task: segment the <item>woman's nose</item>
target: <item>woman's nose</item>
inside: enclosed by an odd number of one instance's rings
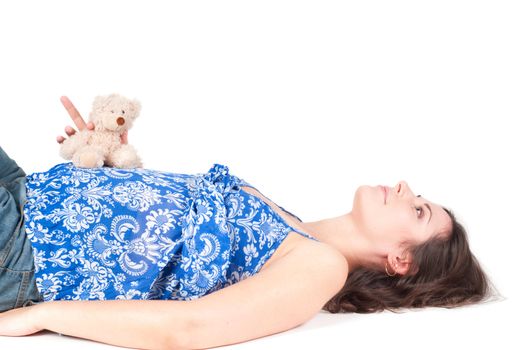
[[[407,193],[411,193],[411,191],[406,181],[400,181],[396,184],[395,189],[395,193],[398,195],[403,195]]]

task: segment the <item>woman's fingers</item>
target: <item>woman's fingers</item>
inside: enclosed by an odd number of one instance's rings
[[[76,133],[75,129],[74,128],[70,126],[66,126],[65,129],[65,133],[66,133],[68,137],[70,137]],[[59,144],[63,143],[65,139],[62,135],[58,135],[56,139]]]
[[[94,130],[95,126],[93,122],[86,123],[76,108],[71,102],[67,96],[62,96],[60,99],[63,105],[72,119],[79,131],[86,129],[90,130]],[[65,126],[65,132],[68,137],[72,136],[77,132],[74,128],[70,126]],[[121,136],[121,144],[128,144],[128,134],[126,130]],[[65,141],[65,137],[60,135],[56,137],[56,141],[60,144]]]
[[[65,129],[65,133],[69,136],[71,136],[75,134],[76,133],[75,129],[74,129],[70,126],[66,126]]]
[[[67,96],[61,96],[60,100],[64,107],[67,111],[75,125],[79,131],[86,129],[90,130],[94,130],[95,127],[93,123],[91,122],[86,123],[76,108],[72,103]],[[70,126],[65,126],[65,132],[68,137],[72,136],[77,132],[74,128]],[[56,140],[59,144],[63,143],[66,139],[62,135],[58,135]]]
[[[78,129],[82,130],[86,128],[86,124],[84,120],[76,108],[71,102],[67,96],[63,96],[59,99],[75,124]]]
[[[120,136],[121,144],[127,144],[128,142],[128,132],[126,129]]]

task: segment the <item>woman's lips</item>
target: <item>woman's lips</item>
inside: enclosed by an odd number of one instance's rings
[[[385,186],[380,186],[382,191],[383,191],[384,200],[384,204],[386,204],[387,196],[388,192],[388,188]]]

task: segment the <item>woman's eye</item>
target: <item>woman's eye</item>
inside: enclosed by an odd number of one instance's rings
[[[422,207],[416,207],[416,211],[418,211],[418,218],[421,218],[423,211]]]

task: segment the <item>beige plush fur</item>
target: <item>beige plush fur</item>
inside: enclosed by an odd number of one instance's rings
[[[142,167],[142,163],[134,147],[128,144],[120,144],[120,134],[132,127],[134,120],[138,117],[141,107],[139,101],[129,99],[117,94],[112,94],[105,96],[97,96],[94,100],[92,110],[88,119],[95,124],[95,130],[83,130],[70,137],[63,142],[60,149],[60,155],[67,160],[71,160],[75,166],[85,168],[102,167],[103,165],[120,168],[133,168]]]

